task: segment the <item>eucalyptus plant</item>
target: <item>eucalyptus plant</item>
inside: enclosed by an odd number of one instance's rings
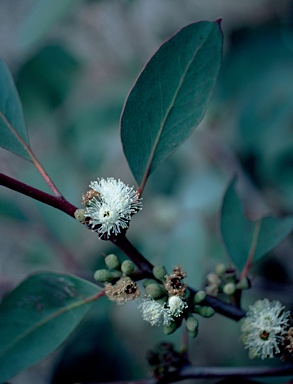
[[[221,64],[223,38],[220,20],[196,22],[186,26],[163,44],[145,65],[126,99],[120,122],[120,135],[124,153],[137,187],[129,186],[119,179],[98,177],[86,186],[84,194],[80,197],[83,205],[76,207],[64,197],[33,152],[26,127],[21,104],[10,70],[4,62],[0,61],[0,146],[33,163],[51,190],[47,193],[1,173],[0,178],[1,185],[59,210],[72,217],[81,228],[95,233],[98,241],[110,241],[128,257],[123,262],[114,253],[105,256],[105,267],[94,272],[95,283],[70,274],[49,272],[34,273],[5,296],[0,305],[0,382],[4,382],[47,356],[64,342],[90,310],[95,302],[105,296],[115,305],[128,305],[129,300],[136,302],[143,319],[151,325],[160,327],[167,340],[147,355],[154,377],[148,381],[174,382],[189,378],[263,377],[288,375],[293,377],[293,368],[286,364],[282,368],[260,367],[196,367],[189,361],[188,350],[176,351],[168,341],[168,335],[174,332],[182,332],[194,339],[200,331],[198,318],[206,318],[220,315],[243,323],[239,328],[239,334],[251,357],[264,359],[278,357],[290,363],[293,351],[293,334],[290,313],[279,301],[259,300],[246,311],[242,306],[243,291],[254,287],[249,274],[252,265],[280,243],[293,230],[293,216],[278,218],[269,215],[252,222],[245,215],[243,205],[236,191],[237,180],[232,174],[220,211],[220,230],[225,247],[233,265],[218,265],[215,270],[207,275],[205,288],[186,285],[185,278],[188,273],[179,260],[172,270],[167,270],[163,264],[153,265],[126,237],[133,215],[143,215],[143,193],[150,176],[180,145],[186,141],[203,118],[216,83]]]

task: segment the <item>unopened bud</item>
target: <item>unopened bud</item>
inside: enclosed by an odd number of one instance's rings
[[[193,301],[195,305],[196,304],[201,303],[204,299],[205,301],[206,295],[205,291],[201,290],[202,291],[198,291],[194,296],[194,297]]]
[[[156,280],[152,279],[145,279],[143,283],[143,285],[145,288],[149,285],[152,284],[158,284],[158,282]]]
[[[215,271],[216,273],[219,277],[224,275],[224,272],[225,274],[227,268],[226,268],[225,264],[218,264],[216,267]]]
[[[133,272],[135,268],[135,267],[134,263],[130,260],[127,260],[123,261],[123,262],[121,266],[121,270],[123,274],[127,275],[131,275]]]
[[[188,332],[191,337],[196,337],[198,333],[198,321],[195,317],[191,315],[191,317],[190,315],[186,321],[186,327]]]
[[[227,295],[233,295],[235,293],[236,289],[236,287],[234,283],[228,283],[224,285],[223,289],[223,293],[225,293]]]
[[[199,306],[194,308],[194,311],[203,317],[208,318],[214,315],[215,311],[212,307],[206,306]]]
[[[153,299],[158,299],[162,297],[166,292],[164,288],[160,285],[157,283],[151,283],[153,284],[149,284],[146,288],[146,292],[148,296],[149,295],[153,297]]]
[[[84,211],[85,213],[85,209],[77,209],[74,213],[74,215],[77,221],[82,222],[84,222],[85,218]]]
[[[158,280],[165,281],[165,277],[167,273],[166,268],[162,265],[158,265],[154,266],[153,270],[153,274]]]
[[[109,282],[113,280],[113,276],[111,272],[105,269],[102,269],[95,271],[94,275],[94,279],[99,282]]]
[[[119,270],[121,264],[118,258],[115,254],[110,254],[105,257],[105,262],[108,268],[110,269],[114,269]]]
[[[164,334],[168,335],[171,334],[176,331],[176,330],[180,325],[181,324],[175,321],[173,321],[169,324],[164,326]]]

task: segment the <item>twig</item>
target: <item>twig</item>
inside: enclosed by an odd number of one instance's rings
[[[28,196],[60,210],[64,212],[74,218],[74,213],[78,208],[70,203],[62,196],[54,196],[50,194],[46,193],[31,186],[21,182],[1,173],[0,174],[0,185],[1,185],[18,192]]]
[[[275,368],[269,367],[207,367],[185,366],[180,371],[168,374],[161,380],[156,380],[155,378],[132,381],[106,382],[109,384],[167,384],[185,380],[188,379],[203,379],[238,378],[253,378],[268,377],[293,376],[293,366],[287,366]],[[98,383],[101,384],[107,384],[105,383]]]
[[[72,217],[75,218],[74,214],[77,208],[66,200],[63,196],[57,197],[44,192],[0,173],[0,185],[4,186],[8,188],[28,196],[44,203],[60,210]],[[140,278],[154,277],[152,272],[153,266],[129,241],[125,236],[125,234],[116,235],[112,235],[109,240],[125,253],[136,265],[142,273]],[[232,304],[227,303],[215,297],[207,295],[202,304],[211,306],[218,313],[237,321],[244,317],[246,312]],[[196,294],[197,291],[191,288],[189,289]]]

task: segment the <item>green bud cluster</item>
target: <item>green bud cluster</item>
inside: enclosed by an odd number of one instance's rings
[[[143,284],[145,288],[145,291],[147,295],[152,297],[153,299],[157,301],[157,300],[162,299],[159,301],[165,303],[167,298],[167,292],[163,284],[159,283],[157,280],[153,279],[145,279]],[[153,273],[155,278],[162,281],[162,280],[166,274],[166,269],[162,266],[158,265],[153,268]],[[161,279],[158,279],[160,275]]]
[[[175,267],[172,274],[168,275],[166,269],[163,265],[155,265],[153,271],[154,279],[145,279],[143,284],[147,295],[152,297],[155,301],[163,306],[167,310],[169,310],[172,317],[172,321],[164,325],[164,333],[167,335],[171,334],[179,328],[184,320],[187,331],[190,337],[196,337],[198,333],[198,320],[195,314],[208,318],[212,316],[215,312],[212,308],[207,306],[203,303],[206,297],[206,292],[202,290],[195,293],[194,295],[182,281],[186,273],[179,267]],[[176,300],[172,299],[177,296]]]
[[[154,277],[158,280],[152,279],[145,279],[143,283],[145,290],[146,294],[151,297],[155,300],[162,304],[166,303],[167,297],[167,292],[163,284],[165,279],[164,277],[167,273],[166,268],[160,265],[158,265],[153,268],[153,273]],[[161,280],[162,284],[159,282]]]
[[[135,266],[133,262],[129,260],[126,260],[121,263],[118,257],[114,254],[110,254],[105,257],[105,262],[107,269],[100,269],[94,272],[94,276],[95,280],[102,283],[112,282],[119,279],[124,276],[130,276],[135,271]]]

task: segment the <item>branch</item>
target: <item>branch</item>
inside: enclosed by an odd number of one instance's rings
[[[0,173],[0,185],[2,185],[13,190],[28,196],[44,203],[60,210],[72,217],[75,218],[74,214],[77,208],[66,200],[63,196],[57,197],[44,192]],[[153,265],[129,242],[124,233],[117,235],[112,235],[109,240],[127,255],[136,265],[142,272],[141,278],[151,277],[149,278],[154,278],[152,271],[153,269]],[[237,321],[245,316],[245,311],[232,304],[227,303],[215,297],[208,295],[202,304],[211,306],[218,313]],[[191,288],[189,289],[194,293],[198,292]]]
[[[21,182],[1,173],[0,174],[0,185],[28,196],[34,199],[44,203],[60,210],[64,212],[70,216],[74,218],[74,213],[78,208],[70,203],[62,196],[54,196],[37,189],[31,186]]]
[[[178,372],[167,374],[163,379],[159,380],[153,378],[134,381],[106,382],[110,384],[167,384],[182,381],[188,379],[204,379],[241,378],[249,378],[272,377],[278,377],[282,376],[293,375],[293,366],[288,366],[275,368],[267,367],[231,367],[233,368],[225,367],[207,367],[185,366]],[[98,383],[101,384],[106,384],[106,383]]]
[[[154,278],[152,271],[154,266],[131,244],[124,234],[116,235],[111,235],[110,241],[114,244],[128,256],[144,274],[144,277]],[[218,313],[234,320],[238,321],[246,315],[246,312],[233,304],[227,303],[213,296],[207,295],[205,299],[201,304],[210,306]],[[189,288],[194,294],[198,291],[189,287]]]

